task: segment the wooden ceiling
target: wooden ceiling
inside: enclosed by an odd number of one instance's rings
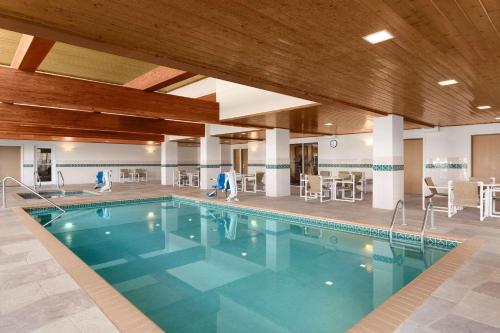
[[[500,106],[500,3],[494,0],[416,1],[396,0],[347,0],[294,3],[286,0],[218,3],[207,1],[150,2],[147,6],[140,2],[105,1],[96,6],[92,2],[60,0],[49,1],[0,1],[0,27],[149,62],[300,97],[329,105],[340,103],[356,108],[361,115],[399,114],[415,123],[442,126],[494,122]],[[368,44],[362,37],[385,28],[394,35],[394,39],[375,45]],[[455,79],[460,83],[452,86],[438,86],[437,81]],[[483,104],[494,105],[493,109],[480,111],[475,107]],[[174,12],[179,15],[164,15]]]

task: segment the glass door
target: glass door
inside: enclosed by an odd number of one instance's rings
[[[291,185],[300,186],[300,174],[302,173],[314,175],[318,174],[318,143],[306,143],[304,144],[290,144],[290,181]]]
[[[317,175],[318,173],[318,144],[316,143],[306,143],[308,144],[304,144],[304,173],[306,174]]]
[[[300,175],[303,171],[303,149],[302,144],[290,144],[290,181],[291,185],[300,186]]]
[[[53,179],[53,169],[52,165],[53,159],[52,148],[36,148],[35,154],[36,170],[39,176],[42,183],[52,183]]]

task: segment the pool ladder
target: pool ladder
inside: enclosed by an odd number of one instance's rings
[[[65,181],[62,172],[59,170],[57,173],[57,188],[62,191],[64,191],[64,187]],[[61,182],[62,180],[62,184],[61,186]]]
[[[30,187],[13,177],[7,176],[2,179],[2,191],[3,209],[7,208],[6,187],[6,180],[10,180],[16,183],[50,204],[54,207],[58,209],[61,213],[42,226],[44,227],[48,225],[66,213],[66,211],[62,208],[50,200],[42,196],[37,192]]]
[[[431,223],[431,229],[434,229],[434,209],[432,203],[428,202],[425,208],[425,211],[420,230],[420,235],[419,248],[423,253],[425,243],[424,239],[424,235],[427,223],[430,217]],[[401,226],[406,226],[405,213],[405,206],[403,200],[398,200],[392,218],[389,233],[389,238],[390,246],[393,247],[394,245],[394,241],[393,236],[396,218],[400,209],[402,213],[402,221]],[[404,245],[415,246],[415,244],[408,242],[404,242],[403,241]]]

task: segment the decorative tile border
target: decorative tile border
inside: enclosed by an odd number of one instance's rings
[[[176,164],[161,164],[161,167],[177,167],[180,165]]]
[[[350,163],[319,163],[319,167],[325,167],[344,168],[372,168],[373,165],[368,163],[362,163],[358,164]]]
[[[232,167],[232,163],[221,163],[220,166],[223,167]]]
[[[373,167],[373,171],[387,171],[391,172],[396,171],[403,171],[404,169],[404,165],[399,165],[381,164],[374,164]]]
[[[199,167],[202,168],[220,168],[221,166],[221,164],[200,164]]]
[[[27,168],[31,168],[35,166],[32,164],[23,164],[23,167]]]
[[[201,166],[197,163],[178,163],[178,166],[187,166],[198,167]]]
[[[264,167],[267,165],[264,163],[250,163],[249,162],[248,167]]]
[[[290,164],[265,164],[265,168],[268,169],[288,169],[290,168]]]
[[[425,168],[428,169],[467,169],[467,163],[438,163],[437,162],[433,163],[425,164]]]
[[[389,231],[385,229],[361,225],[353,223],[346,223],[323,218],[271,211],[260,208],[245,207],[234,205],[230,205],[214,201],[210,201],[190,198],[174,195],[165,197],[133,199],[93,203],[86,203],[61,206],[68,211],[77,210],[83,208],[88,208],[118,206],[132,204],[165,201],[170,201],[210,208],[218,209],[222,208],[227,211],[249,215],[268,219],[279,220],[282,222],[296,224],[362,235],[386,240],[389,239]],[[459,241],[448,239],[443,239],[435,237],[424,237],[424,246],[443,249],[453,249],[459,245]],[[419,244],[421,239],[420,235],[404,232],[393,232],[393,239],[403,241]],[[42,208],[23,208],[28,214],[34,215],[51,212],[57,209],[53,207],[44,207]]]
[[[62,164],[56,164],[57,167],[72,167],[70,168],[77,167],[139,167],[152,166],[156,167],[157,166],[161,166],[161,164],[159,163],[136,163],[132,164],[126,163],[91,163],[85,164],[81,163],[69,164],[64,163]]]

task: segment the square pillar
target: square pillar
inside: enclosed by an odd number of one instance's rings
[[[177,170],[178,164],[178,142],[169,141],[167,137],[165,137],[165,141],[161,143],[161,185],[173,185],[175,177],[174,174]]]
[[[399,116],[389,115],[390,116],[374,118],[373,135],[373,208],[394,209],[397,201],[404,198],[404,166],[403,151],[404,147],[403,134],[403,118]]]
[[[212,179],[216,179],[218,174],[221,170],[220,166],[221,162],[221,146],[218,137],[206,136],[200,139],[200,189],[208,189],[212,187],[214,183]]]
[[[265,178],[266,196],[276,197],[283,196],[290,196],[290,163],[289,130],[285,129],[266,129],[266,173]]]

